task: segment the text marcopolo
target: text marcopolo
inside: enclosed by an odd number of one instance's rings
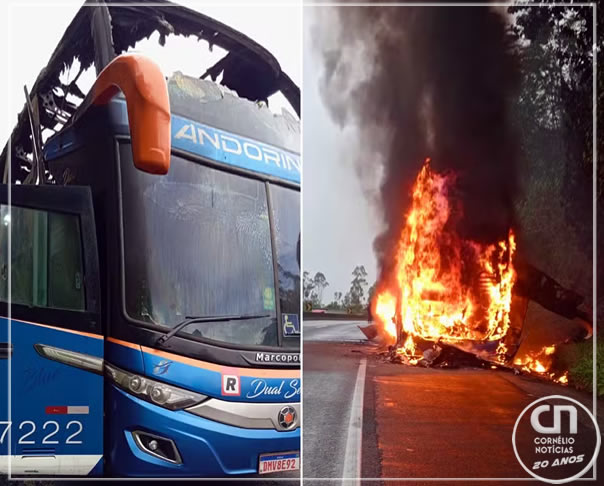
[[[269,353],[257,352],[255,359],[258,362],[267,362],[290,363],[299,363],[300,359],[299,354],[285,353]]]

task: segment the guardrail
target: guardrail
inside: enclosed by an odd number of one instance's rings
[[[303,320],[342,320],[367,321],[368,317],[367,313],[356,314],[352,314],[336,312],[303,312]]]

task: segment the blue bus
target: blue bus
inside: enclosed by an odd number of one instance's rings
[[[0,472],[14,477],[51,476],[172,477],[224,477],[286,472],[297,476],[300,463],[300,131],[298,118],[285,112],[277,116],[268,109],[267,99],[280,91],[299,115],[299,89],[281,69],[276,59],[251,39],[202,14],[161,1],[152,6],[88,4],[79,11],[27,97],[25,107],[0,159],[5,181],[0,187],[0,389],[9,391],[0,401]],[[151,59],[127,50],[152,33],[196,36],[221,47],[228,53],[200,77],[177,73],[167,78]],[[93,66],[97,77],[87,94],[61,80],[61,74],[77,58],[81,70]]]

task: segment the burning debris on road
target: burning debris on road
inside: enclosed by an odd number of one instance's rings
[[[459,207],[454,204],[455,178],[453,174],[439,174],[431,168],[427,158],[413,186],[413,198],[392,263],[391,279],[382,281],[371,304],[378,330],[372,333],[383,335],[391,344],[388,354],[390,360],[410,365],[445,367],[473,366],[488,367],[512,367],[540,375],[561,383],[567,383],[567,373],[550,372],[555,346],[548,346],[531,355],[515,357],[520,345],[526,298],[530,298],[567,317],[582,317],[587,324],[588,316],[577,308],[583,300],[577,294],[563,288],[553,280],[524,262],[521,274],[516,271],[514,259],[516,248],[514,233],[510,230],[508,238],[490,246],[461,238],[452,223],[461,216]],[[515,287],[522,291],[514,306]]]

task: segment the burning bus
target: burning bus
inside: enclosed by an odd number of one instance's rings
[[[591,305],[595,306],[592,281],[593,252],[592,187],[591,131],[578,128],[575,117],[589,128],[591,111],[578,113],[560,101],[559,92],[572,71],[581,86],[591,86],[591,42],[587,28],[572,61],[558,57],[557,38],[552,34],[549,56],[539,73],[539,90],[533,82],[543,39],[525,39],[519,9],[528,23],[534,9],[506,8],[469,2],[467,6],[428,8],[417,5],[394,9],[368,8],[335,9],[324,14],[330,29],[316,42],[323,61],[319,91],[332,120],[339,126],[355,130],[355,141],[344,158],[352,162],[377,221],[381,224],[373,241],[378,276],[370,314],[377,325],[382,340],[392,346],[392,358],[409,364],[438,365],[466,362],[525,368],[564,382],[564,370],[549,370],[557,342],[592,335]],[[592,91],[586,89],[576,96],[591,110]]]
[[[571,319],[577,318],[583,329],[582,338],[592,337],[591,316],[581,306],[584,298],[570,290],[566,289],[542,272],[516,257],[516,237],[511,227],[507,237],[494,244],[483,244],[462,238],[456,229],[456,221],[463,217],[462,209],[455,199],[456,173],[440,173],[434,170],[428,157],[424,162],[413,185],[410,208],[406,216],[392,262],[371,304],[372,313],[384,338],[391,343],[393,356],[410,365],[451,365],[465,361],[474,364],[513,366],[548,377],[563,384],[567,382],[567,372],[550,371],[551,358],[556,346],[547,346],[530,355],[518,356],[527,304],[530,298],[550,310]]]

